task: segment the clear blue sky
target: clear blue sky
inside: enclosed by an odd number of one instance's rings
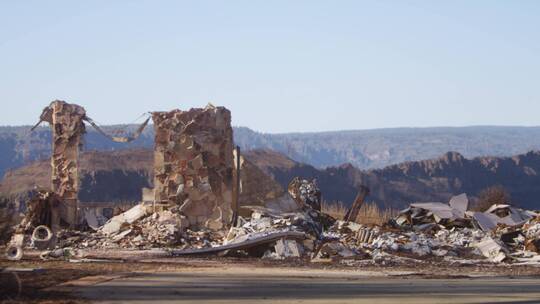
[[[43,107],[56,98],[84,105],[90,117],[104,124],[130,122],[146,111],[205,106],[209,102],[231,108],[234,124],[267,132],[311,131],[409,126],[522,125],[540,125],[540,1],[268,1],[0,1],[0,121],[0,125],[32,124],[36,121]]]

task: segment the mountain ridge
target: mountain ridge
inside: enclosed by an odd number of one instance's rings
[[[330,201],[340,201],[348,205],[352,202],[360,185],[368,186],[372,191],[367,199],[384,207],[403,208],[414,202],[431,201],[447,202],[451,196],[466,192],[473,201],[483,189],[497,184],[506,188],[513,199],[512,203],[531,209],[540,209],[537,199],[540,195],[540,151],[534,151],[509,157],[480,157],[469,159],[456,152],[448,152],[436,158],[426,160],[406,162],[389,166],[382,169],[361,170],[349,164],[321,169],[308,164],[297,162],[278,152],[270,150],[253,150],[242,153],[249,164],[243,184],[252,191],[243,196],[247,205],[252,201],[260,204],[262,198],[269,192],[274,197],[286,189],[289,182],[296,176],[308,179],[316,178],[325,200]],[[132,149],[134,150],[84,152],[81,157],[81,181],[82,189],[80,195],[81,201],[109,201],[136,200],[140,199],[140,188],[151,186],[153,174],[153,152],[147,149]],[[18,169],[10,170],[0,182],[0,193],[7,197],[26,193],[36,185],[46,186],[49,182],[50,166],[47,160],[41,160]]]
[[[371,169],[382,168],[394,164],[437,157],[449,151],[456,151],[468,158],[480,156],[510,156],[540,149],[540,127],[511,127],[474,126],[470,127],[397,128],[295,133],[273,134],[257,132],[245,127],[234,127],[234,140],[244,151],[256,149],[270,149],[281,153],[296,161],[312,165],[317,168],[324,168],[349,163],[361,169]],[[11,127],[0,127],[0,152],[3,156],[0,160],[0,176],[8,169],[19,167],[34,160],[50,157],[51,136],[49,128],[44,126],[29,134],[29,126]],[[98,133],[92,127],[87,128],[87,133],[84,137],[84,150],[106,151],[139,148],[151,149],[153,145],[153,129],[151,125],[144,130],[139,139],[127,144],[112,142]],[[111,133],[123,128],[128,133],[133,132],[137,126],[133,125],[104,126],[105,131]]]
[[[488,187],[498,185],[505,187],[513,199],[512,203],[531,209],[540,209],[540,205],[537,199],[540,195],[540,151],[531,151],[527,153],[508,157],[478,157],[469,159],[456,152],[448,152],[437,158],[418,161],[411,161],[388,166],[382,169],[360,170],[349,163],[340,166],[318,169],[310,165],[299,163],[287,167],[265,165],[271,157],[283,157],[270,155],[277,152],[267,151],[263,154],[259,153],[247,152],[246,157],[264,172],[271,176],[284,187],[293,177],[316,178],[325,199],[331,201],[340,201],[348,205],[352,202],[360,185],[368,186],[371,190],[368,200],[373,201],[382,206],[397,208],[403,208],[414,202],[436,201],[447,202],[452,196],[466,192],[473,201],[482,190]],[[266,158],[263,162],[259,161],[259,157]]]

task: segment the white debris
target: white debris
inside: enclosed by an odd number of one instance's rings
[[[147,215],[148,209],[147,205],[140,204],[135,206],[127,211],[112,218],[103,226],[100,229],[101,232],[107,235],[113,234],[118,232],[121,230],[122,226],[127,224],[131,224],[138,220]]]
[[[297,242],[296,240],[291,240],[281,239],[276,242],[275,249],[276,255],[281,258],[300,257],[303,255],[303,250],[304,252],[302,245]]]
[[[480,250],[482,254],[493,262],[497,263],[501,262],[507,258],[507,250],[500,244],[490,237],[487,237],[482,241],[473,245]]]
[[[449,206],[455,210],[460,212],[460,217],[465,217],[465,212],[468,210],[469,200],[466,194],[464,193],[457,196],[452,197],[449,202]]]

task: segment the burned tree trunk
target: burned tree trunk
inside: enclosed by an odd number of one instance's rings
[[[344,219],[345,221],[349,221],[353,222],[357,219],[360,209],[364,202],[365,198],[369,193],[369,188],[365,186],[360,186],[359,192],[358,193],[351,207],[347,212]]]

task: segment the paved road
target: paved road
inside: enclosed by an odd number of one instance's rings
[[[402,304],[415,303],[540,303],[540,279],[476,278],[444,279],[422,279],[415,277],[374,277],[370,274],[358,272],[302,271],[271,269],[229,269],[225,270],[215,269],[162,273],[140,273],[95,284],[77,287],[76,292],[96,303],[216,303],[398,303]]]

